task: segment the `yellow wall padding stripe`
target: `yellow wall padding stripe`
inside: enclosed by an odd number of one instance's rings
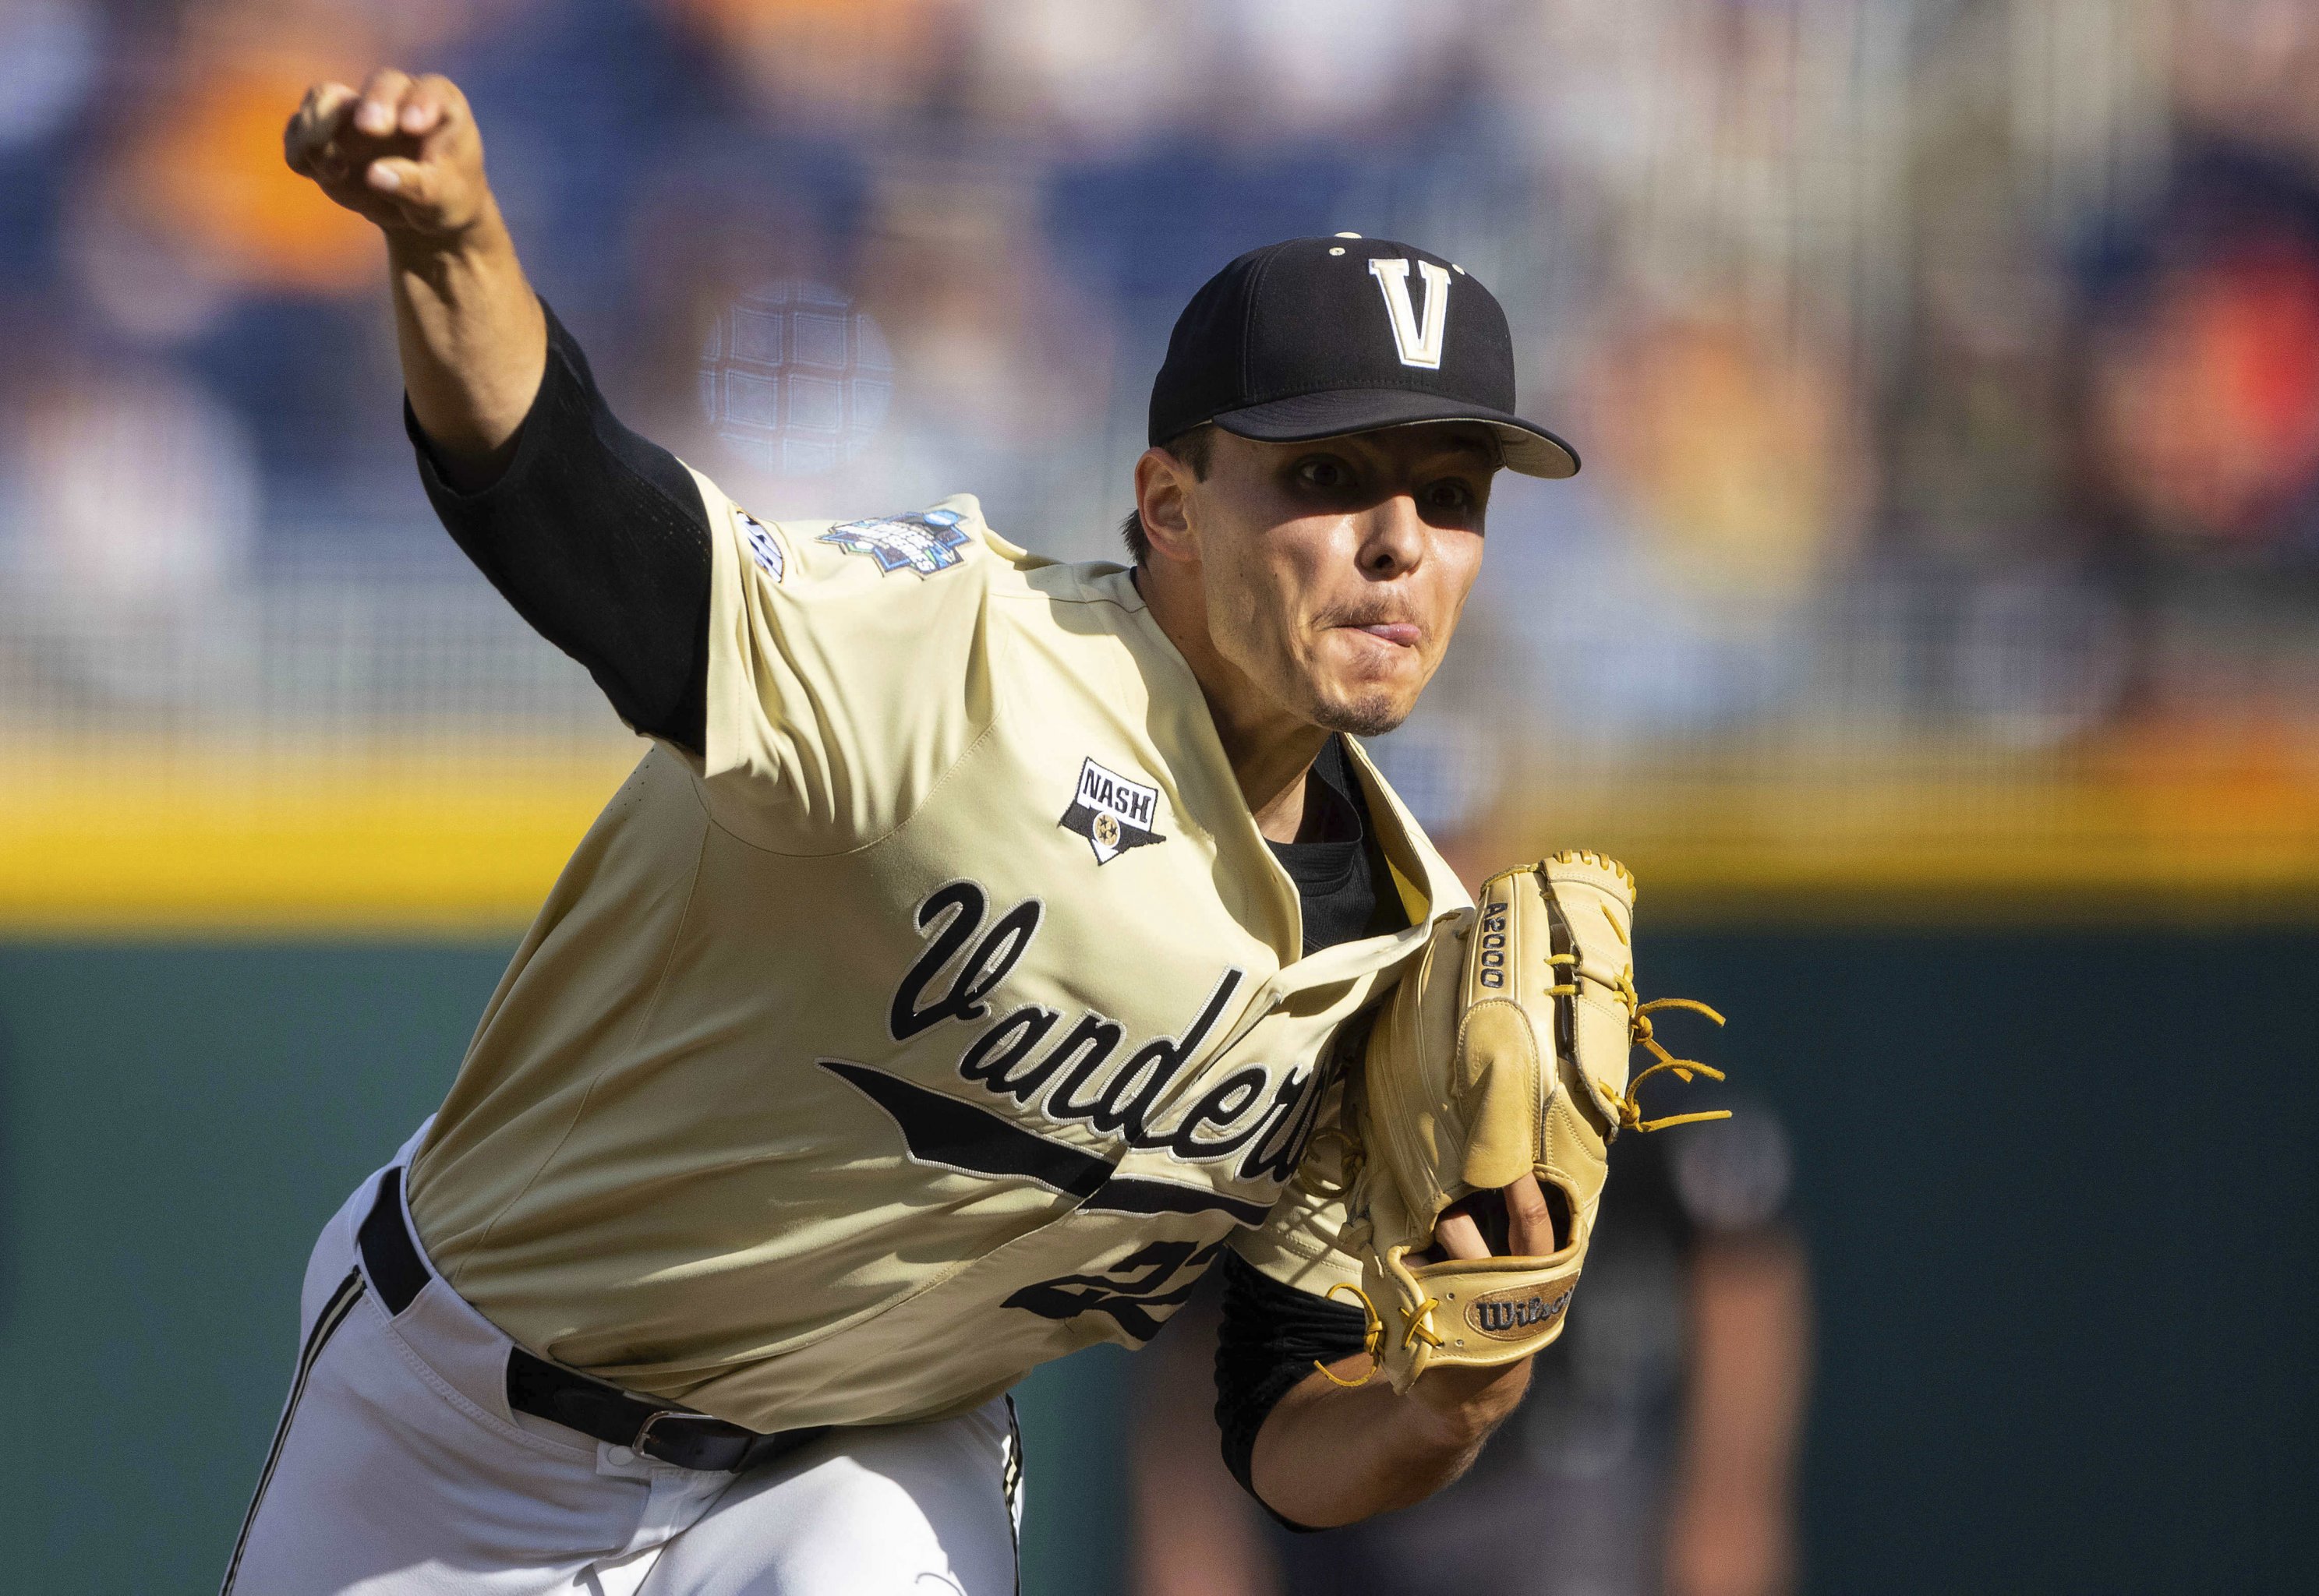
[[[1603,791],[1539,792],[1497,815],[1473,852],[1522,858],[1568,846],[1597,847],[1629,863],[1641,881],[1653,923],[1791,919],[1832,923],[1970,917],[2004,921],[2319,920],[2319,781],[2255,788],[2233,779],[2118,781],[2097,772],[2034,780],[1640,780]]]
[[[164,749],[131,739],[41,749],[0,738],[0,934],[499,934],[527,924],[587,826],[642,753],[640,741],[618,737],[533,746],[479,736],[370,740],[354,753],[201,745]],[[1627,861],[1640,878],[1650,925],[1777,920],[1833,924],[1973,918],[2014,922],[2171,919],[2319,921],[2319,781],[2118,780],[2095,773],[2029,781],[1743,780],[1701,771],[1680,780],[1630,780],[1593,788],[1534,780],[1510,784],[1515,798],[1466,836],[1439,839],[1467,879],[1567,847],[1593,847]]]
[[[405,758],[238,758],[221,753],[149,762],[122,749],[121,758],[14,761],[0,778],[0,931],[17,934],[207,932],[383,932],[450,934],[517,929],[528,922],[589,824],[640,753],[640,744],[613,744],[604,756],[474,753],[452,762],[438,746]]]

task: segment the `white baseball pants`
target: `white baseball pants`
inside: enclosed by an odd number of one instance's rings
[[[504,1385],[510,1341],[434,1275],[400,1314],[390,1317],[364,1276],[356,1237],[383,1171],[363,1183],[325,1228],[309,1261],[302,1294],[301,1350],[289,1397],[223,1586],[225,1596],[492,1596],[573,1591],[595,1596],[1010,1596],[1017,1590],[1019,1443],[1006,1397],[963,1416],[925,1424],[836,1430],[761,1469],[737,1474],[677,1468],[510,1408]]]

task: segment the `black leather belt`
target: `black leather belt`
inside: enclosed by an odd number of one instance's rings
[[[519,1346],[510,1349],[505,1388],[510,1407],[656,1460],[695,1470],[737,1473],[781,1457],[826,1433],[826,1425],[764,1434],[688,1410],[668,1407],[538,1357]],[[401,1198],[401,1170],[390,1169],[382,1179],[377,1199],[359,1229],[358,1243],[370,1283],[391,1314],[400,1314],[426,1285],[429,1272],[403,1221]]]

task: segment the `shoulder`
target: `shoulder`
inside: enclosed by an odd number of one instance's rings
[[[1145,606],[1127,568],[1105,560],[1069,563],[1031,552],[986,527],[982,528],[982,543],[995,570],[1004,574],[993,582],[994,597],[1015,600],[1033,609],[1041,605],[1083,605],[1101,607],[1123,614],[1141,611]]]
[[[760,580],[786,589],[824,582],[892,579],[897,590],[983,569],[1012,550],[1012,546],[996,546],[975,497],[960,493],[922,509],[902,509],[847,519],[773,518],[758,515],[696,470],[692,472],[714,527],[726,534],[734,552],[755,568]]]
[[[912,582],[987,589],[992,597],[1054,603],[1091,603],[1139,610],[1142,603],[1125,568],[1107,562],[1065,563],[1019,546],[990,527],[977,495],[959,492],[922,509],[900,509],[847,519],[762,518],[726,493],[713,480],[694,469],[690,472],[711,518],[766,580],[786,587],[794,580],[894,579],[898,591],[909,591]]]
[[[848,520],[788,523],[790,532],[806,545],[808,555],[824,560],[856,559],[882,577],[930,581],[962,572],[976,573],[987,578],[1005,564],[1004,544],[996,544],[975,496],[959,493],[925,509],[896,511]]]

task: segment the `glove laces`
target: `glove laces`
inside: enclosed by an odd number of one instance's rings
[[[1338,1375],[1319,1359],[1313,1359],[1313,1367],[1332,1384],[1345,1389],[1359,1388],[1374,1379],[1379,1369],[1383,1331],[1382,1321],[1369,1297],[1358,1285],[1341,1282],[1331,1285],[1325,1296],[1334,1301],[1340,1292],[1348,1292],[1359,1302],[1365,1322],[1363,1350],[1371,1362],[1368,1369],[1358,1380],[1347,1380]],[[1429,1308],[1439,1304],[1429,1302]]]
[[[1647,1079],[1665,1070],[1686,1085],[1701,1075],[1718,1082],[1727,1078],[1722,1071],[1696,1060],[1674,1057],[1656,1038],[1651,1016],[1656,1010],[1683,1009],[1702,1014],[1719,1027],[1725,1023],[1724,1016],[1704,1002],[1685,998],[1663,998],[1646,1002],[1639,999],[1629,974],[1620,974],[1615,991],[1629,1011],[1630,1041],[1645,1048],[1656,1060],[1629,1080],[1623,1093],[1598,1079],[1597,1085],[1618,1112],[1619,1129],[1646,1133],[1675,1125],[1731,1118],[1729,1110],[1695,1112],[1644,1120],[1638,1099],[1638,1087]]]
[[[1331,1286],[1325,1296],[1333,1301],[1340,1292],[1347,1292],[1358,1301],[1364,1314],[1365,1324],[1363,1350],[1370,1359],[1370,1368],[1358,1380],[1344,1380],[1318,1359],[1313,1360],[1313,1367],[1337,1386],[1348,1389],[1359,1388],[1374,1379],[1381,1366],[1379,1356],[1385,1326],[1370,1298],[1360,1286],[1343,1281]],[[1402,1339],[1404,1348],[1412,1348],[1420,1339],[1437,1350],[1447,1344],[1432,1326],[1432,1312],[1441,1305],[1439,1299],[1427,1295],[1411,1312]]]

